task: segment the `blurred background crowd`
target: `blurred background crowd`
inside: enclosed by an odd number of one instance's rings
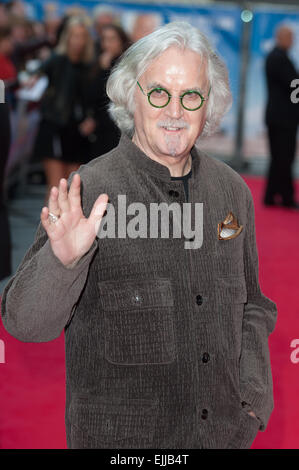
[[[27,18],[24,6],[20,1],[4,3],[0,5],[0,78],[5,82],[6,100],[12,113],[18,113],[17,127],[34,106],[39,109],[39,124],[35,129],[34,141],[30,142],[31,147],[30,163],[43,161],[43,169],[49,187],[56,185],[61,177],[66,177],[82,163],[86,163],[92,158],[108,151],[118,143],[119,132],[107,113],[107,97],[105,91],[106,80],[112,67],[120,55],[125,51],[132,41],[118,23],[118,19],[108,10],[96,10],[92,19],[79,8],[69,8],[63,17],[52,16],[49,12],[44,21],[34,21]],[[23,110],[17,109],[22,102]],[[49,198],[46,192],[45,201]]]

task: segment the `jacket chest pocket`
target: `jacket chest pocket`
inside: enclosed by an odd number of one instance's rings
[[[217,262],[217,272],[220,277],[235,277],[243,275],[244,271],[244,261],[243,257],[244,247],[244,241],[246,226],[240,233],[236,238],[224,240],[217,240],[216,250]]]
[[[100,303],[104,318],[104,330],[105,358],[113,364],[126,365],[167,364],[174,361],[176,356],[174,325],[174,302],[170,278],[141,280],[133,279],[118,281],[99,281]]]

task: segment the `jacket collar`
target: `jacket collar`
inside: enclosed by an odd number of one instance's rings
[[[123,132],[122,131],[118,147],[119,152],[122,158],[129,160],[135,167],[150,173],[153,175],[166,182],[171,182],[171,175],[168,167],[152,159],[145,154],[131,139],[128,135]],[[190,152],[192,159],[192,172],[191,179],[196,179],[199,169],[200,163],[202,159],[202,154],[196,146],[193,146]]]

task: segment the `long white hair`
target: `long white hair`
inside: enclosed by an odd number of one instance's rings
[[[201,135],[211,135],[218,127],[221,119],[231,106],[232,97],[229,85],[228,71],[226,65],[213,50],[204,34],[188,23],[179,21],[169,23],[137,41],[126,50],[113,68],[106,85],[107,94],[111,101],[108,108],[110,115],[121,131],[132,137],[134,130],[134,111],[135,107],[134,94],[137,81],[151,63],[167,49],[173,46],[189,49],[197,53],[207,61],[207,75],[211,88],[209,98],[207,102],[206,121]]]

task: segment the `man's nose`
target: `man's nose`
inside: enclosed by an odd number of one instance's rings
[[[166,108],[165,107],[166,113],[169,117],[178,118],[182,117],[183,113],[183,110],[180,99],[181,98],[172,96],[170,101]]]

